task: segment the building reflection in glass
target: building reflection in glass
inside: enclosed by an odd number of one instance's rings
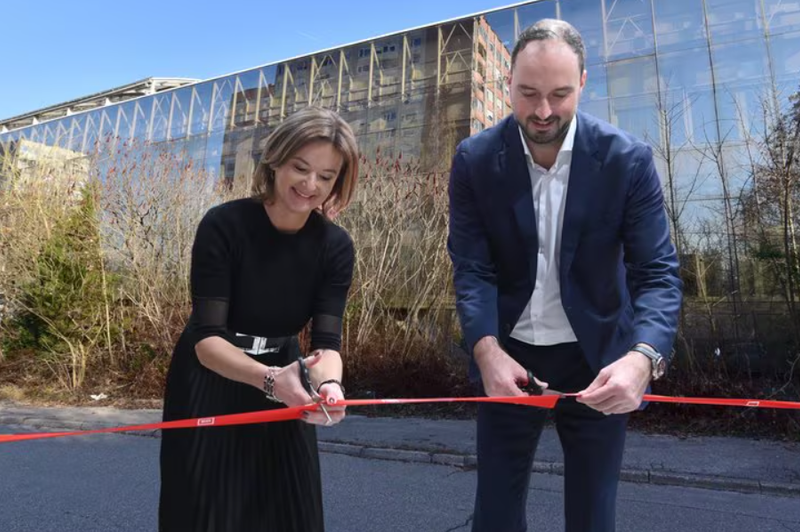
[[[85,153],[131,141],[150,146],[176,145],[201,166],[228,180],[247,179],[259,159],[266,135],[288,114],[311,103],[337,110],[354,126],[366,159],[402,157],[432,171],[446,170],[457,141],[498,123],[511,112],[506,80],[510,67],[510,53],[519,31],[543,17],[566,19],[578,28],[586,41],[588,81],[582,96],[581,108],[633,133],[652,145],[670,196],[683,206],[686,238],[701,242],[701,228],[723,210],[726,186],[747,179],[738,165],[747,145],[764,129],[764,105],[785,106],[789,95],[797,91],[800,66],[800,0],[540,0],[370,40],[210,80],[153,80],[110,93],[105,99],[89,98],[0,121],[0,150],[13,153],[21,143],[53,146],[72,152]]]

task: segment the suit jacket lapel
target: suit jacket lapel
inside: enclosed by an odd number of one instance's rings
[[[537,265],[538,243],[536,216],[533,203],[532,186],[518,127],[519,127],[512,114],[506,121],[504,135],[504,147],[499,156],[499,167],[507,188],[508,199],[513,210],[519,234],[523,242],[527,254],[532,282],[535,282]]]
[[[587,215],[595,195],[592,190],[599,185],[601,164],[596,155],[597,150],[595,140],[590,131],[586,119],[578,112],[577,128],[575,134],[562,230],[559,273],[562,284],[567,277]]]

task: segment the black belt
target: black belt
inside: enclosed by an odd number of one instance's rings
[[[271,353],[278,353],[293,336],[275,337],[260,337],[238,333],[230,332],[231,343],[237,347],[242,348],[244,352],[253,355],[259,355]]]

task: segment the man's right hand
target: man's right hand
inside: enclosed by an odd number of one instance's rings
[[[478,341],[473,349],[475,360],[481,372],[484,391],[488,397],[509,396],[527,396],[519,387],[528,383],[528,371],[504,351],[494,337],[487,336]],[[546,388],[547,384],[537,379],[535,380],[542,388]]]

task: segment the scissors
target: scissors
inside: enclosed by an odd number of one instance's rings
[[[314,401],[324,413],[327,419],[327,423],[330,424],[333,422],[326,408],[322,397],[314,389],[312,385],[308,368],[302,356],[298,357],[299,378],[304,388]]]
[[[525,384],[519,387],[522,391],[532,396],[539,396],[543,394],[544,389],[538,383],[535,379],[533,374],[531,370],[527,370],[527,374],[528,382]]]
[[[532,396],[551,395],[558,395],[564,397],[569,397],[576,394],[565,394],[565,393],[550,389],[546,389],[539,385],[535,378],[533,373],[531,370],[527,370],[527,374],[528,382],[525,384],[519,387],[522,391]]]

